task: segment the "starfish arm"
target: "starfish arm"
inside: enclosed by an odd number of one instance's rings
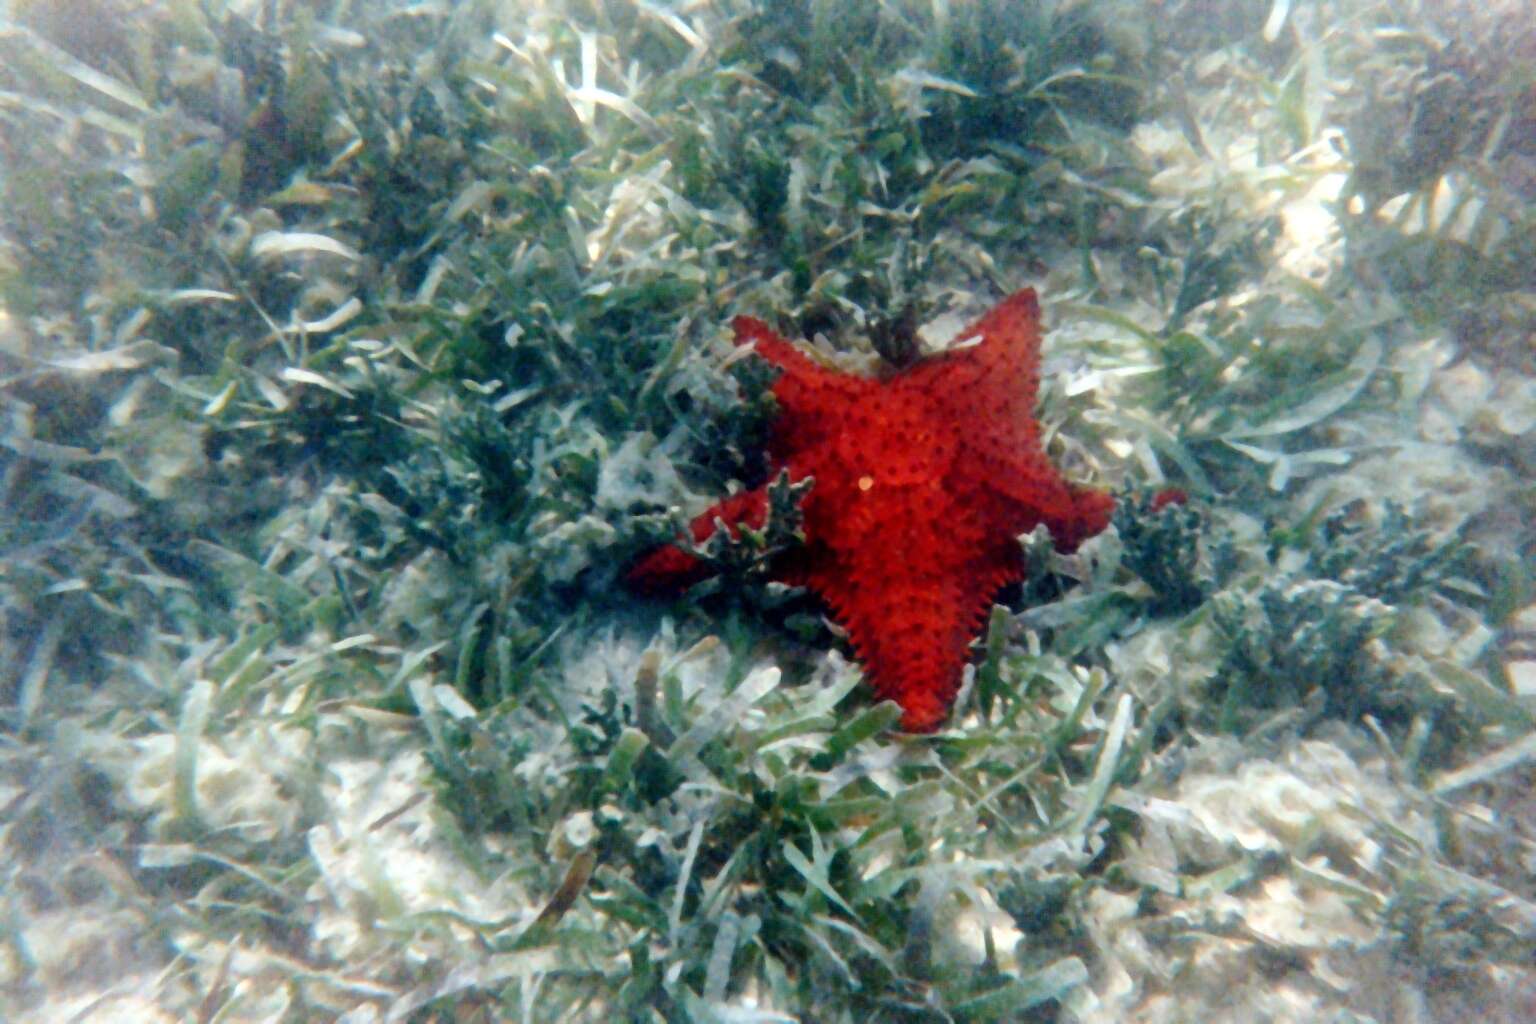
[[[992,506],[994,519],[1015,535],[1027,533],[1043,522],[1051,534],[1055,547],[1066,554],[1075,551],[1082,542],[1107,528],[1114,509],[1114,498],[1106,492],[1077,486],[1066,482],[1044,457],[1016,460],[986,477],[984,487],[987,497],[977,499],[981,507]]]
[[[648,552],[631,565],[625,575],[625,582],[634,590],[652,595],[678,592],[709,577],[714,572],[710,564],[675,545],[663,545]],[[715,532],[717,520],[723,521],[734,537],[742,525],[755,529],[761,528],[766,519],[768,504],[766,487],[726,497],[690,521],[688,533],[695,544],[703,543]]]
[[[876,386],[874,382],[820,366],[795,346],[755,318],[740,315],[733,322],[737,345],[751,345],[756,354],[781,371],[771,390],[780,408],[770,452],[782,462],[790,461],[804,450],[822,443],[839,433],[848,410],[856,408]]]
[[[805,582],[821,596],[834,618],[845,630],[877,699],[895,701],[903,708],[902,725],[907,731],[928,732],[938,728],[956,691],[965,657],[965,643],[947,623],[954,618],[947,594],[924,579],[905,579],[899,587],[889,580],[879,586],[857,587],[850,583],[848,572],[820,572]]]
[[[1068,485],[1070,505],[1055,511],[1055,515],[1045,520],[1056,547],[1066,553],[1072,553],[1086,540],[1104,531],[1109,525],[1115,506],[1115,499],[1107,492]]]
[[[651,550],[632,563],[625,573],[624,582],[631,590],[644,595],[659,596],[677,593],[707,578],[712,571],[706,562],[674,545],[664,545]]]
[[[780,385],[786,385],[786,390],[796,393],[827,391],[842,391],[851,377],[818,365],[791,343],[771,329],[762,321],[750,316],[738,316],[732,322],[736,343],[740,345],[752,345],[754,352],[784,372],[774,390],[777,394]]]
[[[903,708],[902,727],[909,732],[930,732],[940,727],[956,695],[973,638],[1001,586],[1023,575],[1016,554],[1000,562],[985,558],[971,565],[953,565],[941,570],[924,559],[856,558],[865,567],[833,566],[811,574],[803,581],[820,595],[847,633],[877,698],[894,700]]]
[[[1040,313],[1037,296],[1032,288],[1025,288],[1010,295],[980,318],[959,337],[964,338],[980,336],[983,341],[976,347],[974,358],[986,371],[985,381],[995,390],[1006,390],[1010,406],[1022,408],[1025,419],[1029,419],[1037,399],[1039,381]]]
[[[987,417],[1004,430],[1034,429],[1033,412],[1038,394],[1040,334],[1038,301],[1032,288],[1015,292],[959,333],[948,350],[916,365],[901,378],[897,386],[904,391],[921,393],[932,403],[936,414],[947,417]]]
[[[878,698],[896,700],[903,708],[903,728],[916,732],[932,731],[942,723],[959,685],[971,641],[1000,586],[1023,577],[1022,555],[1010,532],[995,530],[982,509],[959,504],[935,482],[900,486],[878,483],[842,504],[843,515],[825,523],[807,510],[807,534],[815,533],[821,544],[807,548],[787,582],[808,586],[820,595],[837,622],[844,626]]]

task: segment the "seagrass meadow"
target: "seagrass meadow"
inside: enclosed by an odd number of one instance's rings
[[[1522,1022],[1536,1019],[1536,29],[1524,0],[783,0],[0,0],[0,1020],[52,1022],[1199,1022]],[[798,343],[806,364],[865,374],[931,357],[986,310],[1027,286],[1042,300],[1039,442],[1067,480],[1116,496],[1109,527],[1058,549],[1044,526],[1017,538],[1024,572],[987,608],[947,717],[928,735],[902,731],[900,707],[876,701],[838,614],[773,568],[807,542],[801,510],[816,481],[768,478],[775,370],[731,341],[732,317],[752,315]],[[701,582],[659,597],[625,586],[626,571],[722,496],[762,487],[763,522],[684,543]]]

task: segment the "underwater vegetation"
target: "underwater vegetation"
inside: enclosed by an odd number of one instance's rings
[[[1527,1020],[1536,983],[1536,641],[1531,90],[1532,31],[1519,3],[1245,2],[467,0],[454,4],[11,0],[0,24],[0,1018],[26,1020],[709,1021]],[[974,383],[1022,415],[992,474],[1007,489],[1022,457],[1100,504],[1052,543],[1049,514],[1001,524],[982,565],[934,566],[967,517],[924,519],[925,545],[887,536],[881,564],[967,594],[945,647],[942,729],[909,736],[885,676],[924,658],[789,563],[853,525],[817,502],[841,481],[783,456],[792,391],[981,360],[990,341],[934,356],[988,309],[1030,286],[1043,299],[1038,395],[1029,358]],[[704,513],[687,552],[717,573],[663,603],[628,591],[625,570]],[[909,439],[898,453],[920,465],[981,431]],[[764,359],[741,358],[725,324],[749,316]],[[856,415],[900,419],[914,410],[862,396]],[[708,529],[749,504],[745,529]]]

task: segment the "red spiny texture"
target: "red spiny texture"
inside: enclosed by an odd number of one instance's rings
[[[1044,522],[1059,549],[1070,551],[1108,526],[1114,503],[1108,494],[1069,485],[1045,456],[1033,412],[1038,387],[1039,309],[1032,288],[1012,294],[965,331],[949,351],[874,379],[823,368],[755,318],[739,317],[733,322],[737,340],[783,371],[772,389],[780,407],[767,450],[772,474],[786,468],[792,480],[815,477],[803,504],[805,545],[779,557],[772,567],[777,580],[814,590],[846,629],[877,697],[898,702],[905,730],[931,732],[943,722],[957,691],[970,646],[1000,586],[1023,579],[1025,570],[1018,538]],[[629,571],[630,584],[649,593],[678,589],[708,576],[708,566],[675,546],[649,552]],[[730,496],[691,521],[696,543],[712,535],[717,521],[760,527],[767,511],[764,490]]]

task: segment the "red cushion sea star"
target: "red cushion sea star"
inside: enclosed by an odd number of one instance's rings
[[[1009,296],[959,336],[963,343],[903,370],[868,379],[821,367],[757,319],[739,316],[733,324],[737,340],[783,371],[772,388],[780,409],[767,449],[773,474],[787,468],[791,480],[815,479],[802,507],[805,544],[778,557],[771,567],[776,579],[815,591],[846,630],[877,696],[900,703],[904,729],[922,733],[939,727],[957,691],[969,646],[1000,586],[1023,579],[1025,568],[1018,537],[1044,522],[1058,548],[1069,552],[1108,525],[1114,503],[1109,494],[1068,484],[1044,454],[1033,412],[1038,386],[1039,308],[1032,288]],[[650,593],[677,589],[708,576],[709,566],[677,547],[667,545],[644,556],[628,573],[631,584]],[[691,521],[691,536],[700,543],[715,530],[717,521],[760,528],[767,513],[766,490],[760,489],[726,498]]]

